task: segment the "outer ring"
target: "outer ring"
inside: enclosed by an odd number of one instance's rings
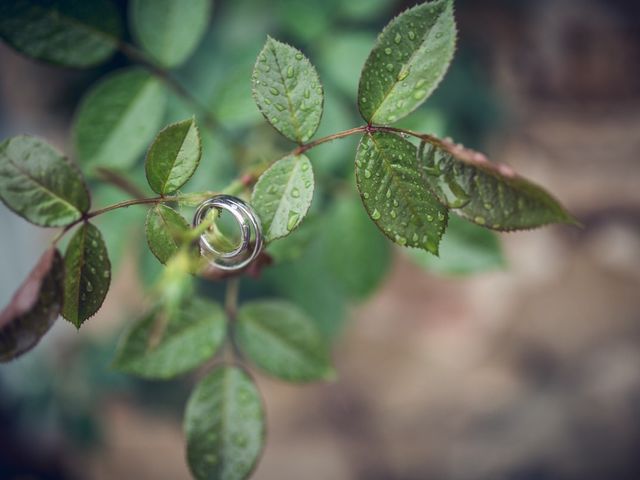
[[[207,258],[214,267],[228,271],[240,270],[253,262],[261,251],[264,243],[261,224],[258,216],[251,206],[239,198],[228,195],[217,195],[204,201],[197,208],[192,222],[194,229],[202,222],[210,209],[226,210],[234,217],[241,229],[241,240],[237,247],[231,252],[222,252],[215,248],[208,240],[205,234],[201,235],[199,239],[201,254]],[[253,247],[251,243],[252,235],[254,239]]]

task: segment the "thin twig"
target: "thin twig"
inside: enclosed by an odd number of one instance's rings
[[[97,167],[96,172],[102,180],[115,186],[126,193],[137,199],[145,198],[145,192],[132,182],[116,171],[105,167]]]

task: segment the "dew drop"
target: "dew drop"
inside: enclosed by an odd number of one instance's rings
[[[397,219],[397,214],[395,210],[391,210],[390,213],[391,217],[395,219],[396,217]]]
[[[425,84],[426,82],[426,80],[424,79],[419,79],[416,84],[416,87],[419,88]]]
[[[110,273],[109,270],[105,270],[103,273],[103,277],[105,278],[109,278],[110,277]]]
[[[309,99],[310,97],[310,90],[308,89],[307,88],[304,92],[304,98]]]
[[[388,47],[384,49],[385,53],[385,54],[390,55],[391,55],[392,51],[392,49]]]
[[[367,179],[371,178],[372,174],[370,170],[369,169],[365,169],[364,174],[365,178],[367,178]]]
[[[269,65],[265,65],[264,67],[264,71],[267,72],[268,72],[272,69],[271,68]]]
[[[92,283],[89,281],[87,281],[86,286],[86,291],[90,293],[93,292],[94,288]]]
[[[395,240],[396,238],[396,243],[397,243],[402,246],[405,246],[407,242],[406,238],[402,236],[396,235]]]
[[[414,32],[413,31],[409,31],[408,34],[408,36],[410,40],[414,40],[416,36]]]
[[[300,196],[300,192],[298,188],[296,187],[294,187],[291,192],[291,196],[294,198],[299,198]]]
[[[278,103],[276,104],[275,105],[276,109],[281,112],[285,110],[287,108],[283,105]]]
[[[480,216],[476,216],[474,219],[475,222],[480,225],[484,225],[486,222],[485,218]]]
[[[304,58],[302,54],[302,53],[297,52],[299,53],[297,53],[295,54],[295,58],[298,60],[302,60]]]
[[[287,70],[287,77],[289,78],[293,78],[294,76],[294,70],[293,66],[289,66]]]
[[[302,163],[301,168],[302,171],[307,171],[309,168],[309,164],[305,162],[306,163]]]
[[[437,32],[435,36],[437,37],[435,38],[440,38],[444,35],[443,34],[442,32]]]
[[[300,217],[298,213],[296,212],[290,212],[287,224],[287,228],[289,231],[293,230],[296,226],[298,222]]]
[[[399,44],[401,42],[402,38],[401,34],[399,33],[397,33],[394,38],[394,42],[397,44]]]
[[[371,217],[373,220],[377,220],[381,218],[381,213],[376,209],[375,208],[371,215]]]
[[[367,98],[365,97],[361,97],[361,103],[367,103]]]
[[[416,243],[418,242],[418,238],[419,238],[417,233],[414,233],[412,237],[412,242]]]
[[[419,100],[423,98],[426,94],[426,92],[425,90],[419,89],[420,90],[416,90],[413,95],[414,99]]]
[[[278,89],[274,87],[270,87],[270,89],[269,90],[272,95],[276,96],[280,93]]]
[[[431,215],[430,214],[426,215],[426,217],[427,221],[431,223],[432,221],[433,223],[434,217]]]
[[[402,80],[406,79],[410,72],[410,67],[406,67],[408,68],[404,68],[398,73],[397,78],[398,81],[402,81]]]
[[[369,194],[368,192],[364,192],[363,195],[364,198],[367,199],[371,196]]]
[[[389,189],[388,188],[385,195],[388,200],[391,196],[391,190]]]
[[[395,69],[394,68],[393,64],[389,63],[386,66],[387,71],[391,72]]]
[[[264,98],[264,100],[265,104],[270,105],[272,104],[271,100],[267,98]]]
[[[492,204],[487,202],[488,203],[484,203],[484,208],[487,210],[492,210],[493,206]]]

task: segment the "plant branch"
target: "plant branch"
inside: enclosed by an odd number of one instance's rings
[[[299,155],[305,152],[322,144],[330,142],[334,140],[346,137],[355,134],[365,132],[372,127],[364,126],[357,127],[326,136],[305,144],[299,146],[290,153],[293,155]]]
[[[158,197],[135,199],[120,202],[88,213],[85,216],[82,220],[86,220],[120,208],[125,208],[133,205],[165,203],[179,201],[179,196],[160,196]]]
[[[86,213],[79,219],[64,227],[52,241],[52,245],[56,245],[59,240],[70,230],[79,223],[88,221],[90,219],[103,214],[117,209],[124,208],[134,205],[151,204],[165,203],[179,201],[179,196],[158,196],[160,197],[144,198],[137,198],[116,203],[103,208]]]
[[[145,192],[132,182],[116,171],[105,167],[98,167],[96,170],[97,175],[104,181],[117,187],[134,198],[139,199],[145,198]]]
[[[231,322],[235,321],[237,313],[239,293],[239,277],[231,277],[227,282],[225,296],[225,311],[228,318]]]

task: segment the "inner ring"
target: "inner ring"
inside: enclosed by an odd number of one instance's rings
[[[226,210],[232,215],[240,227],[241,233],[241,240],[234,250],[228,252],[220,251],[209,241],[204,233],[200,237],[200,243],[202,247],[211,253],[219,257],[230,260],[242,254],[248,247],[250,243],[251,232],[246,218],[248,213],[233,197],[225,196],[218,196],[207,200],[199,206],[194,215],[193,226],[195,227],[201,223],[209,211],[214,208],[221,212],[221,210]]]
[[[261,223],[257,215],[251,206],[239,198],[227,195],[217,195],[201,203],[196,210],[193,221],[194,228],[201,224],[208,212],[215,207],[218,211],[226,210],[234,217],[241,229],[241,239],[239,244],[232,252],[220,252],[207,238],[205,233],[201,234],[199,240],[201,254],[208,258],[212,265],[222,270],[232,271],[244,268],[257,258],[263,247],[264,242]]]

